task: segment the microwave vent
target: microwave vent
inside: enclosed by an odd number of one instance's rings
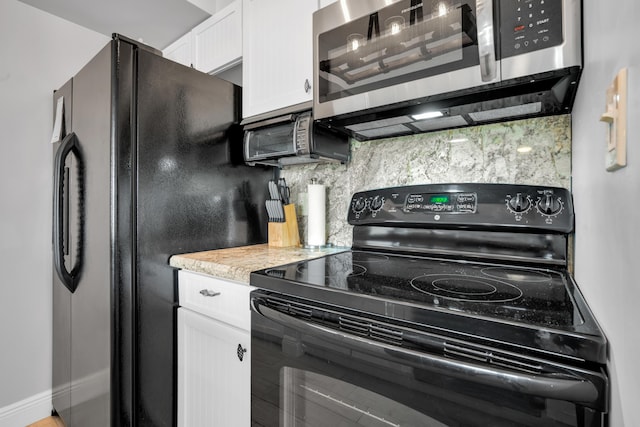
[[[355,132],[359,132],[402,124],[409,123],[413,121],[411,117],[407,116],[401,116],[392,118],[376,120],[357,124],[346,126],[346,128]],[[405,129],[407,128],[401,127]]]
[[[430,131],[458,127],[466,126],[468,124],[466,120],[462,116],[458,115],[459,116],[454,116],[438,118],[431,119],[419,121],[412,124],[414,126],[422,131]]]
[[[525,116],[541,112],[542,108],[541,101],[529,104],[519,105],[496,109],[471,113],[469,115],[474,121],[478,122],[493,121],[505,118],[515,118],[519,116]]]
[[[357,134],[362,136],[366,138],[380,138],[389,137],[402,134],[410,133],[411,129],[404,125],[401,124],[392,126],[383,127],[357,132]]]

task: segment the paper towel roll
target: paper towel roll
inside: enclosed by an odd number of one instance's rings
[[[310,246],[322,246],[326,244],[326,193],[325,186],[321,184],[312,183],[308,185],[308,199],[307,208],[308,212],[307,235],[307,244]]]

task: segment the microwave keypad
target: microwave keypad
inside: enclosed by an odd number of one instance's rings
[[[500,2],[501,40],[501,57],[505,58],[560,45],[563,41],[562,14],[562,0],[511,0]]]

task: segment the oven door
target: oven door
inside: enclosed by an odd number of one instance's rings
[[[454,426],[602,426],[604,421],[603,394],[605,380],[597,375],[560,373],[541,376],[494,368],[396,346],[383,342],[396,340],[395,332],[383,327],[369,325],[381,339],[376,341],[338,330],[303,318],[317,315],[317,308],[286,301],[286,297],[279,296],[274,299],[267,293],[259,290],[252,293],[252,358],[251,401],[253,426]],[[422,337],[426,346],[432,345],[433,337]],[[328,313],[321,316],[328,319],[336,313]]]
[[[460,90],[500,81],[500,68],[496,60],[496,29],[494,25],[494,1],[490,0],[370,0],[365,2],[358,0],[348,0],[335,3],[317,11],[313,18],[314,44],[314,118],[319,119],[444,93]]]

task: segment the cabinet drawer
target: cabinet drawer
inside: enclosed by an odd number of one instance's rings
[[[254,288],[248,285],[182,270],[178,272],[179,305],[181,306],[239,328],[250,331],[250,317],[249,294]]]

